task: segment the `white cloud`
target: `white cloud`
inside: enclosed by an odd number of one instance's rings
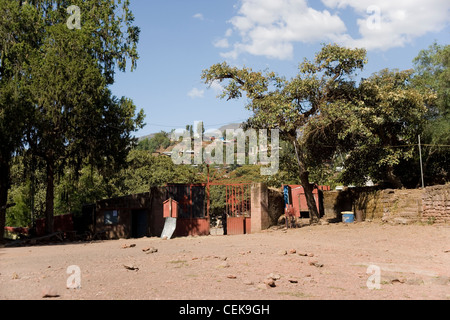
[[[194,15],[193,14],[193,18],[201,20],[204,20],[204,17],[202,13],[198,13]]]
[[[271,58],[284,59],[288,59],[292,58],[294,53],[293,46],[294,42],[312,42],[328,40],[346,31],[345,23],[336,15],[332,15],[328,10],[320,11],[308,7],[306,0],[243,0],[237,15],[229,21],[240,36],[242,40],[234,44],[233,50],[222,54],[225,57],[237,57],[240,53],[245,52],[255,55],[263,55]]]
[[[228,39],[226,38],[222,38],[224,39],[219,39],[215,41],[214,41],[213,45],[215,46],[213,47],[220,48],[228,48],[230,46],[229,43]]]
[[[431,32],[437,32],[443,29],[449,22],[450,1],[442,0],[322,0],[326,10],[317,10],[308,6],[307,0],[241,0],[237,15],[231,18],[230,22],[233,28],[228,30],[226,34],[227,42],[215,42],[216,47],[227,48],[226,43],[233,49],[220,54],[225,58],[236,59],[241,53],[246,53],[284,60],[293,58],[294,52],[294,43],[304,43],[336,42],[351,47],[364,47],[369,50],[377,49],[386,50],[391,48],[404,46],[416,38]],[[342,9],[352,9],[355,21],[347,21],[347,25],[343,20]],[[347,26],[354,25],[356,21],[357,30],[351,34],[360,33],[355,37],[351,36]],[[230,45],[230,38],[233,33],[239,35],[240,39]]]
[[[193,99],[199,98],[203,98],[204,96],[204,90],[201,90],[197,88],[193,88],[192,90],[188,92],[188,96]]]
[[[343,34],[336,38],[339,43],[353,47],[364,47],[369,50],[376,49],[386,50],[397,47],[403,47],[418,37],[424,36],[428,33],[441,31],[449,22],[450,4],[449,0],[430,0],[426,1],[418,0],[398,0],[394,1],[386,0],[322,0],[323,3],[330,8],[339,8],[351,7],[360,18],[357,21],[360,37],[355,39],[351,37],[347,34]]]

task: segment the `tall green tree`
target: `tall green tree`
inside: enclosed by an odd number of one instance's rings
[[[43,160],[46,165],[46,222],[47,232],[51,233],[53,229],[54,199],[54,183],[56,174],[69,165],[79,170],[86,161],[92,165],[113,168],[125,162],[127,154],[135,141],[132,133],[143,125],[143,112],[136,113],[136,108],[130,99],[113,97],[108,86],[114,83],[115,70],[126,71],[127,61],[131,61],[131,70],[135,68],[138,57],[136,49],[140,30],[132,24],[134,19],[129,7],[129,1],[98,0],[78,1],[41,1],[37,0],[28,2],[39,11],[42,30],[39,48],[31,63],[30,74],[32,79],[30,90],[33,107],[32,119],[26,129],[26,136],[30,154]],[[66,8],[77,5],[80,13],[78,28],[73,28],[67,23],[71,13]]]
[[[429,48],[422,50],[414,60],[415,70],[413,81],[413,85],[420,90],[432,90],[436,96],[435,104],[430,105],[429,111],[426,116],[427,122],[423,132],[422,141],[426,146],[423,150],[424,160],[423,164],[425,177],[425,182],[430,184],[439,183],[444,183],[450,181],[450,172],[448,164],[450,157],[450,49],[450,45],[441,45],[434,43]],[[417,168],[417,159],[415,162]]]
[[[292,144],[296,158],[298,175],[304,188],[311,219],[312,222],[317,222],[320,218],[313,195],[313,186],[310,182],[309,173],[311,166],[317,159],[311,157],[306,146],[307,137],[303,132],[310,121],[321,114],[323,108],[332,105],[335,109],[353,103],[355,84],[352,78],[358,70],[362,70],[366,60],[366,51],[362,49],[349,49],[334,45],[325,45],[313,61],[306,60],[300,65],[298,75],[291,80],[278,76],[273,72],[262,73],[253,71],[249,68],[236,68],[224,63],[214,65],[203,72],[202,78],[208,85],[215,81],[228,82],[220,97],[228,100],[241,98],[245,92],[248,101],[247,108],[253,112],[253,116],[248,120],[247,127],[280,130],[281,137]],[[321,155],[321,159],[328,157],[335,151],[331,148],[327,153]]]
[[[30,80],[28,76],[29,61],[34,54],[39,42],[38,35],[40,31],[39,16],[36,9],[22,6],[22,1],[0,0],[0,117],[0,242],[3,238],[3,231],[5,223],[8,194],[11,182],[10,178],[11,160],[23,147],[23,138],[24,130],[32,109],[27,86]]]

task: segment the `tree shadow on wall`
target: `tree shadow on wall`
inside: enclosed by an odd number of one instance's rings
[[[364,187],[348,188],[342,191],[340,191],[335,201],[334,207],[335,217],[334,219],[330,219],[330,222],[342,222],[342,212],[353,212],[355,215],[356,221],[360,222],[364,221],[368,218],[369,214],[372,214],[371,218],[372,218],[377,205],[369,209],[369,204],[373,199],[375,204],[379,201],[376,201],[379,196],[380,192],[382,188],[378,186],[373,187]]]

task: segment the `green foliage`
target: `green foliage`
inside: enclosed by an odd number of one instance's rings
[[[422,52],[417,61],[427,65],[420,69],[420,81],[413,78],[413,71],[382,70],[357,84],[354,80],[357,71],[362,70],[366,62],[366,50],[345,48],[337,45],[325,45],[312,61],[306,60],[300,65],[298,76],[288,80],[271,72],[255,72],[249,68],[235,68],[224,63],[214,65],[203,72],[202,77],[207,84],[216,81],[227,82],[220,98],[229,99],[240,99],[245,93],[248,103],[246,107],[254,113],[247,123],[247,128],[258,128],[279,129],[283,140],[289,143],[282,147],[289,152],[281,154],[281,172],[271,180],[299,181],[305,186],[311,181],[333,184],[339,179],[346,184],[364,185],[368,178],[381,183],[385,182],[396,187],[402,187],[409,176],[401,172],[405,163],[412,161],[418,153],[417,143],[418,137],[429,124],[427,117],[438,99],[440,115],[433,124],[435,140],[446,139],[450,136],[447,132],[448,124],[447,111],[449,73],[445,64],[449,62],[448,47],[433,46],[431,52]],[[342,175],[337,177],[334,169],[339,164],[345,167]],[[419,89],[416,83],[422,84]]]
[[[78,178],[80,169],[87,163],[102,169],[104,173],[116,169],[125,163],[128,152],[135,142],[132,132],[142,127],[144,115],[142,111],[138,112],[130,99],[113,97],[108,87],[114,83],[114,75],[117,70],[125,71],[130,61],[132,71],[136,66],[138,57],[137,48],[140,29],[133,25],[134,18],[129,8],[129,1],[116,0],[44,0],[18,1],[0,0],[0,7],[0,35],[2,40],[0,46],[0,143],[2,147],[0,157],[0,203],[3,207],[9,184],[9,162],[14,154],[26,145],[26,154],[35,161],[45,161],[47,178],[46,216],[50,222],[54,207],[53,186],[56,173],[64,175],[67,168],[74,170],[73,176]],[[82,14],[81,29],[70,30],[66,23],[69,17],[66,9],[72,5],[78,6]],[[0,229],[3,225],[4,217],[0,211]]]
[[[139,150],[143,150],[148,151],[151,153],[155,153],[156,152],[160,149],[164,149],[168,148],[171,144],[170,137],[169,139],[169,134],[163,131],[161,131],[153,136],[152,138],[147,138],[140,141],[139,142],[136,148]]]
[[[351,108],[345,114],[347,119],[346,124],[346,130],[339,133],[339,141],[344,141],[343,150],[348,152],[345,163],[345,170],[342,178],[344,182],[362,184],[369,177],[378,182],[386,182],[395,187],[403,187],[402,179],[396,175],[395,169],[401,162],[411,159],[417,151],[417,138],[425,124],[425,116],[428,110],[427,105],[435,98],[431,92],[421,92],[410,86],[412,71],[383,70],[368,79],[362,81],[359,90],[361,97],[361,103]]]
[[[28,122],[31,108],[28,96],[27,85],[30,79],[26,71],[29,67],[29,58],[36,46],[39,29],[39,16],[34,8],[27,8],[21,9],[21,1],[0,0],[0,98],[0,231],[5,227],[5,207],[8,200],[8,191],[10,187],[10,162],[13,156],[23,148],[23,132]],[[3,232],[0,232],[0,242],[3,238]]]
[[[450,173],[448,164],[450,157],[450,78],[450,45],[439,45],[435,43],[425,50],[422,50],[414,61],[415,65],[415,72],[412,84],[419,90],[431,90],[435,93],[436,97],[433,103],[429,105],[429,111],[426,117],[427,119],[422,135],[424,163],[424,170],[425,180],[427,184],[442,184],[450,181]],[[410,162],[414,167],[419,167],[419,160],[417,157]]]
[[[290,81],[271,72],[255,72],[249,68],[242,68],[232,67],[225,63],[214,65],[203,72],[202,78],[208,85],[216,81],[227,82],[220,97],[228,100],[241,98],[245,92],[248,101],[247,108],[253,112],[253,116],[248,120],[246,127],[262,129],[278,129],[282,139],[290,142],[293,146],[297,168],[296,172],[304,188],[312,220],[318,220],[319,216],[314,200],[310,183],[309,171],[314,165],[330,158],[335,151],[335,144],[323,146],[315,144],[312,148],[308,124],[316,118],[323,118],[324,108],[339,109],[354,103],[355,93],[355,85],[352,78],[358,70],[361,70],[366,62],[366,51],[362,49],[350,49],[334,45],[324,45],[322,50],[317,54],[314,61],[305,60],[299,67],[299,74]],[[322,152],[315,152],[317,147]]]

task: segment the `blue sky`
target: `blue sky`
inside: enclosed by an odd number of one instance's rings
[[[305,58],[312,59],[321,48],[321,44],[333,42],[350,47],[363,47],[367,49],[369,62],[361,76],[365,77],[384,68],[408,69],[413,67],[412,61],[422,49],[426,48],[436,40],[439,44],[450,44],[450,1],[442,0],[289,0],[131,0],[131,7],[136,19],[134,23],[142,29],[138,50],[140,55],[137,71],[116,74],[116,82],[112,88],[113,94],[131,98],[139,109],[145,109],[147,125],[136,136],[182,128],[197,121],[203,121],[207,129],[220,127],[225,124],[244,121],[251,114],[245,108],[245,99],[237,101],[225,101],[217,98],[219,86],[208,88],[201,80],[201,72],[214,64],[225,61],[232,65],[249,67],[255,70],[269,69],[289,78],[297,74],[298,66]]]

